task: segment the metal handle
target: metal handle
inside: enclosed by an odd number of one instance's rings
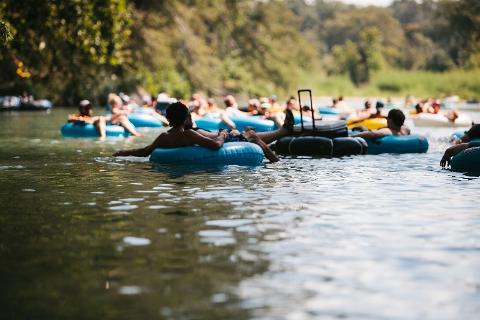
[[[312,127],[314,132],[316,130],[315,126],[315,122],[313,106],[312,94],[311,89],[301,89],[297,91],[298,95],[299,103],[300,107],[301,123],[301,127],[302,131],[304,130],[303,115],[303,107],[301,101],[301,93],[303,92],[307,92],[309,93],[310,103],[310,107],[312,118]]]

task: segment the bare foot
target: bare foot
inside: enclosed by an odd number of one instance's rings
[[[293,128],[295,123],[294,117],[292,112],[290,109],[286,109],[285,112],[285,119],[284,123],[282,127],[286,129],[287,129],[288,132],[291,133],[293,132]]]
[[[279,159],[265,142],[264,142],[254,133],[255,132],[250,130],[245,133],[245,136],[249,142],[256,144],[260,146],[265,156],[269,161],[273,162],[277,162],[280,160]]]

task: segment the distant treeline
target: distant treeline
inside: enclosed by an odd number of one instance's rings
[[[253,95],[292,92],[304,73],[323,73],[327,75],[347,74],[356,87],[368,83],[373,73],[380,69],[427,70],[442,72],[452,69],[474,69],[480,67],[480,0],[454,0],[432,1],[397,0],[389,7],[357,7],[337,2],[291,0],[277,1],[191,0],[138,0],[44,1],[28,0],[0,1],[0,95],[21,93],[27,91],[41,97],[49,97],[58,103],[76,103],[81,97],[95,99],[110,91],[131,91],[140,86],[152,94],[163,91],[182,98],[197,90],[214,95],[226,92]]]

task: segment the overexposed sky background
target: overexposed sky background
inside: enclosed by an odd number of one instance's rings
[[[380,6],[386,6],[390,5],[393,1],[394,0],[336,0],[338,1],[346,3],[353,4],[361,6],[375,5]]]

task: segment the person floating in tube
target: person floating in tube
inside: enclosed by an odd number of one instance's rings
[[[450,164],[452,157],[464,150],[473,147],[480,147],[480,142],[471,142],[471,140],[475,140],[480,139],[480,124],[473,124],[471,128],[467,131],[458,139],[454,141],[454,145],[446,149],[439,164],[443,167],[447,167]]]
[[[366,131],[355,134],[353,136],[372,139],[379,138],[386,136],[394,135],[395,136],[410,135],[410,129],[404,125],[405,119],[405,115],[401,110],[397,109],[391,109],[388,114],[387,119],[387,127],[383,128],[373,131]]]
[[[106,123],[110,122],[110,123],[119,125],[123,127],[131,134],[135,136],[143,136],[139,133],[138,133],[132,123],[128,120],[127,116],[123,114],[119,114],[113,115],[108,118],[101,116],[93,116],[92,106],[89,100],[82,100],[79,104],[79,113],[77,114],[69,115],[67,122],[81,124],[93,124],[97,130],[101,139],[105,139],[106,135]],[[121,103],[121,100],[115,102],[111,101],[109,103]]]
[[[212,149],[220,149],[225,142],[242,141],[254,143],[261,147],[267,159],[273,162],[280,161],[267,144],[289,134],[293,131],[294,120],[293,115],[290,110],[286,110],[286,117],[284,125],[279,129],[274,131],[257,133],[251,128],[247,128],[242,134],[236,130],[222,130],[218,132],[212,132],[196,128],[192,128],[192,121],[190,113],[187,107],[182,102],[178,102],[168,105],[166,112],[166,116],[172,128],[166,132],[160,134],[153,143],[143,148],[118,151],[113,156],[132,156],[145,157],[151,154],[157,148],[170,148],[183,147],[197,145]]]

